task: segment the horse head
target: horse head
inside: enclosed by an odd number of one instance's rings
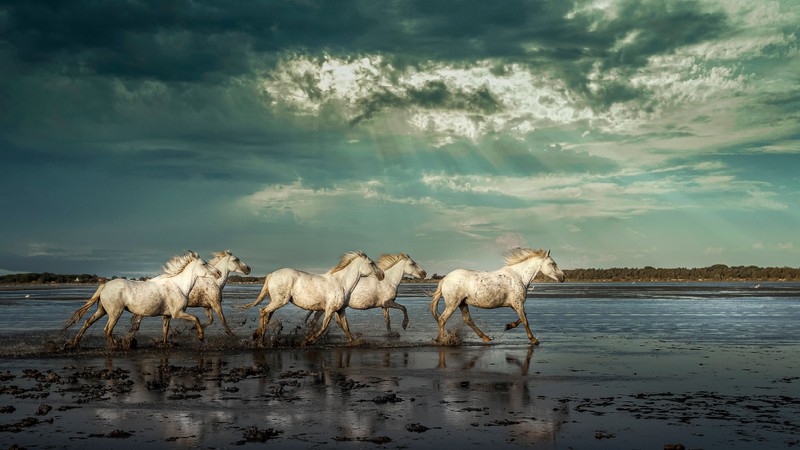
[[[375,262],[362,252],[358,252],[360,256],[357,258],[359,262],[359,272],[362,277],[375,276],[379,281],[383,280],[385,276],[383,271],[379,268]]]
[[[557,265],[550,255],[550,250],[548,249],[544,258],[543,259],[540,271],[543,275],[547,276],[559,282],[565,282],[565,276],[563,272]]]
[[[219,279],[222,275],[220,271],[215,267],[211,265],[207,262],[201,258],[194,252],[192,252],[193,260],[194,258],[193,264],[195,264],[197,272],[196,272],[198,277],[204,277],[208,278]]]
[[[404,269],[404,274],[410,275],[416,277],[420,279],[425,279],[427,275],[426,271],[417,264],[411,257],[406,254],[403,255],[406,257]]]
[[[251,272],[251,268],[229,250],[211,253],[214,255],[214,259],[209,263],[220,269],[224,269],[230,272],[238,272],[247,275]]]

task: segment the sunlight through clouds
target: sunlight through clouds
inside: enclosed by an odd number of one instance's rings
[[[79,260],[90,270],[128,273],[160,265],[165,249],[248,249],[240,255],[255,267],[289,263],[322,268],[328,261],[318,250],[407,251],[438,273],[456,263],[496,264],[499,247],[522,244],[552,247],[565,267],[621,265],[797,264],[796,225],[800,219],[800,180],[796,169],[800,152],[800,2],[789,0],[592,0],[491,2],[463,0],[457,10],[442,2],[260,2],[217,7],[198,1],[171,7],[111,0],[104,2],[14,2],[0,7],[0,103],[0,166],[5,168],[0,205],[14,220],[0,221],[0,270],[68,268]]]

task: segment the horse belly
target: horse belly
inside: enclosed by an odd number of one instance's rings
[[[187,307],[210,307],[214,302],[218,303],[221,296],[218,288],[214,283],[210,286],[207,284],[200,285],[199,279],[195,286],[190,293]]]
[[[318,311],[325,310],[327,305],[331,303],[342,303],[337,309],[344,305],[343,297],[340,301],[336,297],[342,297],[334,288],[323,283],[315,282],[311,280],[301,280],[296,283],[291,291],[291,302],[302,309]]]
[[[127,302],[127,308],[131,313],[149,317],[163,315],[169,315],[168,303],[167,299],[169,294],[166,288],[159,286],[144,286],[135,290],[130,293],[130,297]]]
[[[383,292],[381,284],[377,279],[371,277],[369,278],[361,278],[359,282],[358,282],[347,300],[347,306],[353,309],[360,309],[358,310],[368,309],[380,306]]]
[[[465,302],[468,305],[483,308],[496,308],[509,305],[507,301],[508,297],[505,292],[501,292],[488,290],[480,290],[470,294],[466,297]]]

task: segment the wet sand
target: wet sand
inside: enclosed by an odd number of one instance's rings
[[[224,336],[218,323],[211,326],[205,343],[198,342],[187,325],[179,325],[169,348],[155,346],[161,320],[152,320],[138,338],[138,349],[109,351],[101,334],[103,319],[77,349],[63,351],[59,347],[67,337],[51,331],[33,332],[23,341],[42,342],[36,352],[20,352],[11,348],[21,345],[18,331],[11,337],[0,334],[0,448],[106,448],[223,448],[267,445],[280,448],[428,448],[490,446],[503,448],[648,449],[799,448],[800,440],[800,343],[784,340],[774,343],[687,342],[628,332],[574,332],[547,325],[536,331],[543,345],[528,346],[522,330],[501,331],[509,316],[494,317],[483,311],[472,314],[495,340],[486,346],[458,319],[447,326],[456,333],[455,346],[434,346],[435,324],[424,314],[426,303],[407,302],[413,326],[387,336],[378,310],[351,317],[351,329],[363,332],[357,345],[348,345],[334,324],[320,342],[308,347],[297,346],[299,313],[288,311],[269,331],[271,348],[253,348],[248,336],[254,327],[252,320],[230,311],[235,337]],[[582,316],[574,323],[583,324],[590,319]]]
[[[800,445],[800,405],[796,359],[798,347],[712,349],[660,343],[624,342],[611,338],[567,352],[551,347],[488,345],[385,347],[326,345],[303,349],[246,349],[208,350],[184,340],[169,349],[147,348],[127,351],[79,350],[56,356],[2,360],[0,369],[0,441],[5,449],[15,445],[28,448],[110,446],[117,448],[166,447],[224,448],[266,441],[281,448],[340,448],[344,447],[427,448],[480,445],[546,448],[661,448],[676,443],[688,448],[780,448]]]

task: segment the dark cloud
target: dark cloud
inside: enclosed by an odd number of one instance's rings
[[[311,1],[307,2],[265,1],[232,4],[209,1],[182,1],[154,2],[119,1],[99,2],[78,0],[73,2],[6,2],[3,8],[6,16],[4,39],[22,61],[32,64],[52,63],[63,64],[67,69],[128,77],[149,77],[165,80],[195,81],[214,74],[238,74],[249,70],[249,52],[271,52],[305,48],[351,48],[353,39],[363,35],[370,25],[352,2]]]
[[[350,121],[353,125],[372,118],[375,114],[388,109],[401,109],[415,107],[426,109],[451,110],[461,111],[478,114],[491,114],[502,110],[503,106],[493,93],[485,86],[472,91],[451,87],[441,80],[434,80],[426,83],[419,88],[407,87],[402,96],[386,90],[377,92],[359,101],[358,105],[361,113]]]
[[[209,74],[235,74],[250,70],[249,53],[264,54],[294,50],[342,52],[383,52],[413,59],[507,58],[523,62],[578,63],[588,58],[601,61],[607,67],[642,65],[648,57],[717,36],[726,29],[726,19],[720,12],[706,11],[697,1],[660,2],[624,1],[617,18],[606,21],[602,11],[581,11],[569,14],[583,2],[545,2],[538,0],[514,0],[497,2],[450,0],[444,1],[410,0],[377,5],[371,2],[335,1],[265,1],[231,4],[207,1],[136,2],[132,1],[95,2],[86,0],[66,2],[5,2],[5,39],[21,60],[34,63],[65,61],[99,73],[170,80],[197,80]],[[634,41],[617,50],[613,46],[633,30],[639,33]]]

